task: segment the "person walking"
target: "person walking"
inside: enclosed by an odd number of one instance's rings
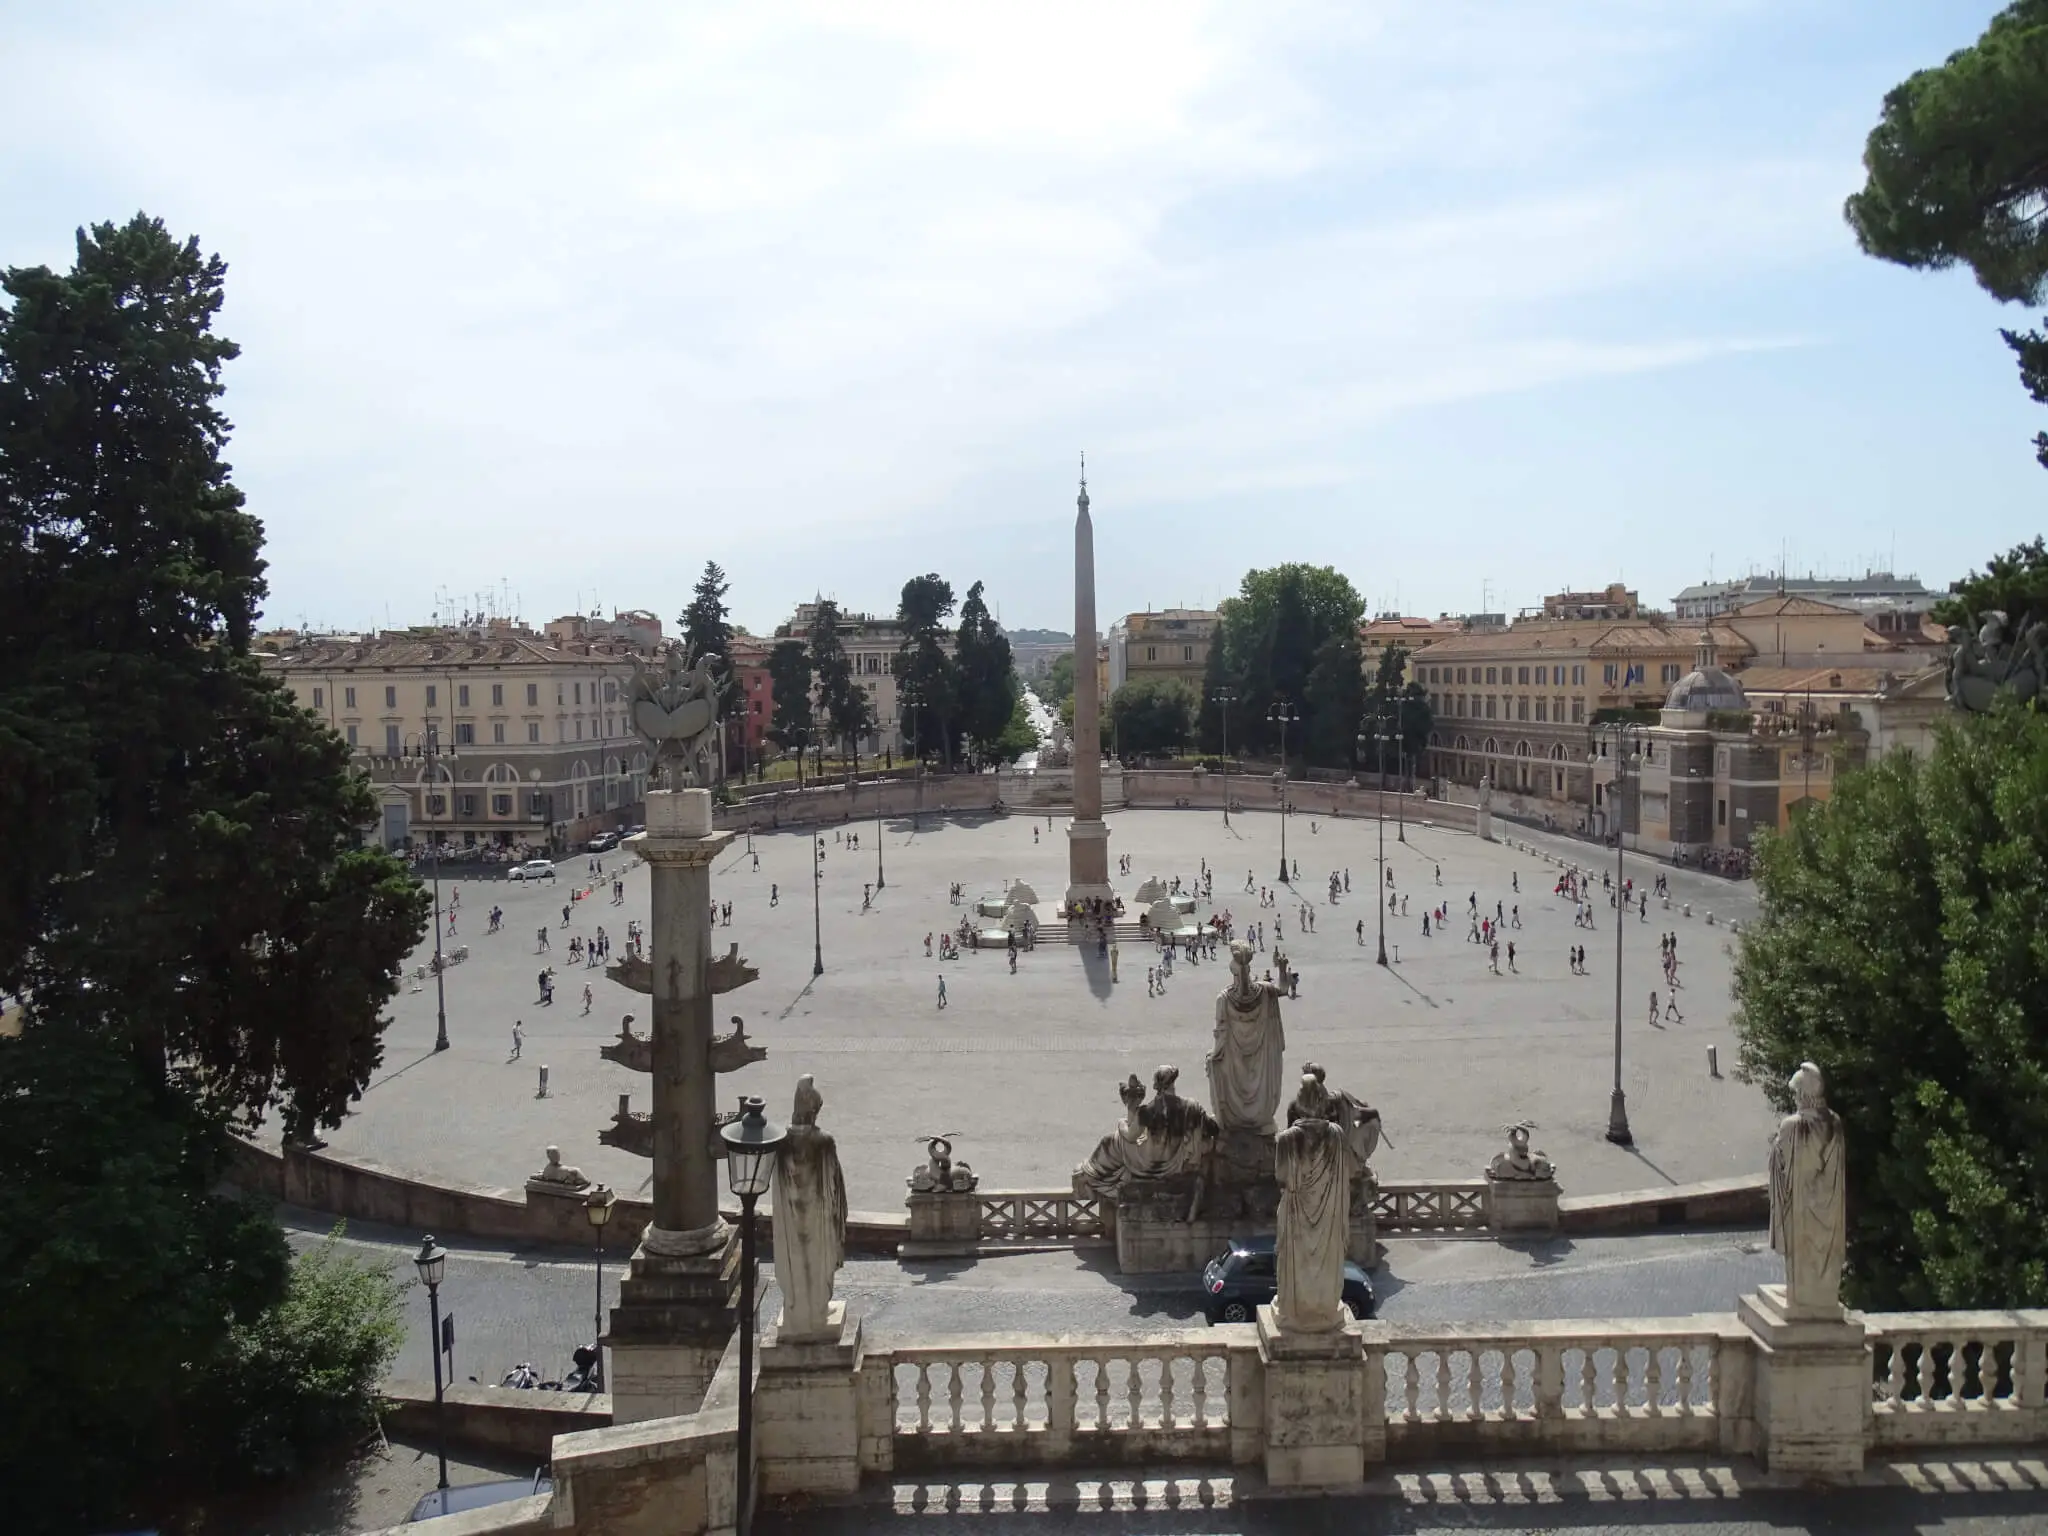
[[[512,1030],[512,1047],[509,1060],[514,1061],[521,1059],[523,1047],[523,1025],[521,1021],[515,1020]]]
[[[1489,968],[1491,973],[1497,975],[1501,974],[1499,962],[1500,956],[1500,947],[1497,941],[1489,945]]]
[[[1512,940],[1507,945],[1507,954],[1509,972],[1516,972],[1516,946]]]
[[[1659,993],[1653,989],[1649,995],[1649,1005],[1648,1022],[1653,1027],[1657,1027],[1659,1023]]]
[[[586,984],[583,989],[582,996],[582,1016],[588,1016],[591,1011],[594,999],[592,987]]]
[[[543,924],[537,931],[537,953],[547,952],[550,948],[550,937],[549,932]]]
[[[948,1007],[947,985],[944,975],[940,974],[937,979],[937,1008],[942,1011]]]

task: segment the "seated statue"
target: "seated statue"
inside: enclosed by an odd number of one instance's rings
[[[1207,1177],[1209,1157],[1221,1132],[1217,1122],[1206,1108],[1177,1094],[1178,1068],[1164,1064],[1154,1073],[1152,1101],[1144,1102],[1144,1090],[1134,1073],[1118,1089],[1125,1108],[1125,1120],[1096,1146],[1094,1153],[1074,1171],[1075,1184],[1108,1198],[1128,1183],[1192,1176],[1195,1182],[1188,1220],[1199,1212]]]
[[[1304,1074],[1328,1093],[1333,1105],[1332,1119],[1342,1127],[1361,1168],[1365,1170],[1382,1139],[1382,1120],[1379,1112],[1348,1091],[1327,1089],[1325,1068],[1312,1061],[1304,1064]],[[1297,1117],[1296,1106],[1290,1105],[1288,1115],[1290,1125]]]
[[[1509,1146],[1507,1150],[1494,1156],[1486,1171],[1490,1179],[1534,1181],[1551,1180],[1556,1175],[1553,1163],[1540,1152],[1530,1152],[1530,1132],[1533,1127],[1526,1121],[1507,1128]]]

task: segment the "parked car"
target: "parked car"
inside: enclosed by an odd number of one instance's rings
[[[630,837],[645,833],[646,829],[645,824],[633,824],[625,829],[624,836]]]
[[[1253,1321],[1258,1307],[1273,1300],[1276,1294],[1275,1241],[1273,1237],[1231,1238],[1229,1250],[1207,1265],[1202,1276],[1203,1304],[1210,1323]],[[1348,1261],[1344,1264],[1343,1301],[1355,1319],[1370,1319],[1376,1315],[1376,1297],[1368,1277],[1360,1267]]]
[[[612,832],[601,832],[589,840],[586,850],[592,854],[600,854],[610,851],[618,845],[619,835]]]
[[[546,879],[552,881],[555,877],[555,865],[547,859],[534,859],[514,866],[507,873],[506,878],[510,880],[535,880]]]
[[[552,1482],[544,1471],[537,1471],[530,1477],[511,1478],[435,1490],[423,1496],[414,1506],[406,1523],[414,1523],[552,1492]]]

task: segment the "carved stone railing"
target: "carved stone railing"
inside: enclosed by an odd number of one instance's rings
[[[1379,1232],[1483,1230],[1490,1225],[1489,1182],[1482,1179],[1425,1183],[1381,1183],[1371,1205]]]
[[[1730,1315],[1683,1318],[1608,1320],[1595,1324],[1556,1321],[1389,1330],[1384,1344],[1368,1344],[1368,1391],[1380,1389],[1390,1456],[1430,1455],[1467,1448],[1510,1453],[1520,1450],[1736,1451],[1747,1413],[1749,1353],[1747,1337]]]
[[[1247,1330],[1187,1329],[1144,1338],[1077,1341],[1012,1335],[962,1340],[948,1346],[868,1350],[861,1365],[860,1401],[862,1465],[871,1470],[967,1466],[1129,1465],[1142,1463],[1223,1464],[1256,1459],[1261,1438],[1257,1348]]]
[[[979,1208],[979,1240],[990,1245],[1099,1239],[1109,1236],[1100,1197],[1061,1192],[983,1190],[975,1192]]]
[[[1866,1314],[1864,1318],[1872,1356],[1871,1444],[1878,1449],[1935,1444],[2025,1442],[2048,1437],[2048,1310]]]

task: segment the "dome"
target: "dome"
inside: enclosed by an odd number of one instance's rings
[[[1692,712],[1724,710],[1741,711],[1749,708],[1741,685],[1729,674],[1717,666],[1694,669],[1674,685],[1665,703],[1665,709]]]
[[[1695,668],[1676,683],[1667,697],[1665,710],[1696,712],[1727,710],[1740,711],[1749,708],[1741,685],[1717,664],[1715,640],[1710,629],[1703,629],[1698,635]]]

